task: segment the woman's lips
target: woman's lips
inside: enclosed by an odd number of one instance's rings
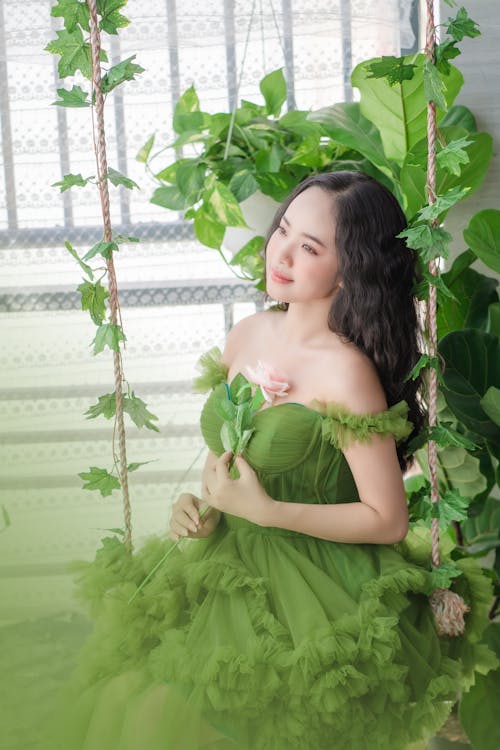
[[[292,279],[282,275],[277,271],[274,269],[272,267],[270,273],[272,281],[276,282],[277,283],[284,284],[291,283]]]

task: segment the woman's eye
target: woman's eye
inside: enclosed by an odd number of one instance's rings
[[[303,244],[303,247],[309,254],[316,255],[318,254],[316,250],[312,247],[306,244]]]
[[[279,226],[277,230],[279,234],[284,235],[286,234],[286,231],[284,227],[283,226]]]

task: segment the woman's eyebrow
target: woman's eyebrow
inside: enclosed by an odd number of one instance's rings
[[[327,250],[327,246],[318,238],[310,234],[306,233],[302,233],[302,237],[303,236],[315,242]],[[282,219],[287,226],[290,227],[291,225],[289,221],[286,217],[287,216],[283,215]]]

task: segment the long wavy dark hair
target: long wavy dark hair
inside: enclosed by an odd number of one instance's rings
[[[409,441],[420,429],[424,420],[423,408],[417,394],[421,385],[421,379],[411,380],[406,379],[419,358],[417,313],[413,290],[417,275],[415,251],[407,247],[405,241],[397,236],[407,225],[404,214],[397,200],[389,190],[372,178],[358,172],[340,171],[310,176],[301,183],[279,208],[269,231],[266,243],[278,227],[290,203],[302,192],[315,185],[332,195],[332,210],[335,222],[335,242],[341,285],[333,299],[328,318],[329,328],[345,340],[353,343],[375,363],[389,406],[403,399],[407,402],[409,409],[408,417],[414,425],[413,433],[397,446],[399,462],[403,471],[407,468],[407,450]]]

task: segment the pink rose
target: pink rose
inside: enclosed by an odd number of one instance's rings
[[[278,369],[258,359],[257,366],[254,368],[247,366],[246,371],[247,376],[251,382],[260,387],[265,400],[269,403],[273,402],[274,398],[288,395],[289,386],[287,375]]]

